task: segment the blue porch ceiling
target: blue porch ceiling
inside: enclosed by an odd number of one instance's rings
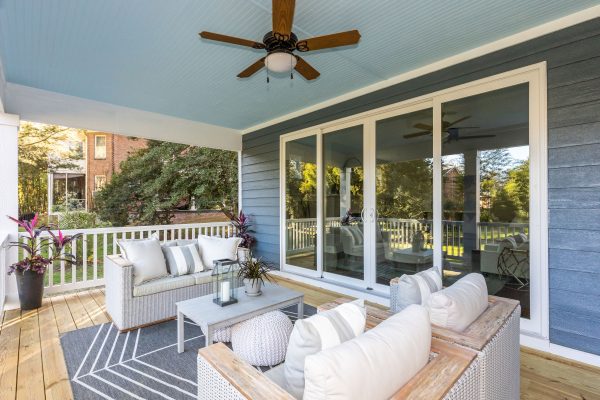
[[[267,84],[265,70],[244,81],[235,77],[238,73],[263,55],[262,51],[204,41],[198,38],[198,32],[204,30],[258,40],[271,28],[271,0],[101,0],[0,0],[0,53],[8,82],[148,111],[239,129],[245,128],[326,100],[595,5],[600,4],[600,0],[567,1],[563,0],[391,0],[387,1],[343,0],[297,0],[294,31],[301,38],[354,29],[359,29],[363,37],[357,46],[302,55],[322,74],[316,81],[308,82],[299,76],[273,79]]]

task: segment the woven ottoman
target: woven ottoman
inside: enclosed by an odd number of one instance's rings
[[[222,342],[231,342],[232,332],[232,328],[230,325],[229,327],[221,328],[214,331],[212,339],[213,343]]]
[[[291,320],[281,311],[272,311],[264,314],[238,324],[232,327],[232,345],[234,353],[252,365],[257,366],[273,366],[279,364],[284,361],[287,349],[289,338],[293,328]]]

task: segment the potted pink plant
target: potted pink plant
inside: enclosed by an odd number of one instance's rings
[[[27,236],[24,236],[24,241],[11,242],[8,247],[17,247],[23,250],[24,258],[16,263],[9,266],[8,274],[15,273],[21,309],[26,310],[36,309],[41,306],[44,288],[44,275],[48,266],[57,260],[72,263],[76,260],[73,254],[63,254],[64,247],[82,235],[66,236],[59,230],[55,233],[47,226],[37,226],[39,219],[36,213],[32,220],[19,220],[9,216],[11,220],[15,222],[27,232]],[[41,238],[42,232],[48,232],[50,238]]]
[[[238,254],[238,258],[240,262],[246,261],[250,256],[250,251],[256,240],[251,234],[255,231],[251,230],[252,225],[249,218],[241,209],[238,216],[229,211],[223,209],[223,211],[230,220],[236,231],[236,236],[242,239],[239,246]]]

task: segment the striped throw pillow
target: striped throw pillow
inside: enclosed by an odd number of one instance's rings
[[[204,271],[205,269],[200,256],[196,244],[189,244],[191,245],[179,246],[163,246],[162,248],[166,261],[169,272],[171,276],[178,276],[200,272]]]
[[[297,398],[301,398],[304,390],[304,366],[306,357],[340,344],[356,337],[364,332],[366,321],[366,311],[362,299],[353,302],[340,305],[333,309],[321,312],[306,319],[297,319],[289,341],[284,368],[287,391]]]

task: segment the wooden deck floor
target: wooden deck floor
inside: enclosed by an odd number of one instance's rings
[[[0,330],[0,400],[19,399],[39,400],[44,399],[64,400],[73,398],[59,339],[60,335],[66,332],[108,322],[109,318],[104,309],[104,290],[95,289],[71,294],[45,298],[43,305],[39,310],[24,312],[17,310],[8,311],[4,313]],[[600,399],[600,370],[551,356],[547,354],[523,349],[521,353],[521,399],[568,400],[584,400]],[[280,284],[305,292],[305,303],[315,306],[332,300],[340,295],[335,293],[281,279]]]

